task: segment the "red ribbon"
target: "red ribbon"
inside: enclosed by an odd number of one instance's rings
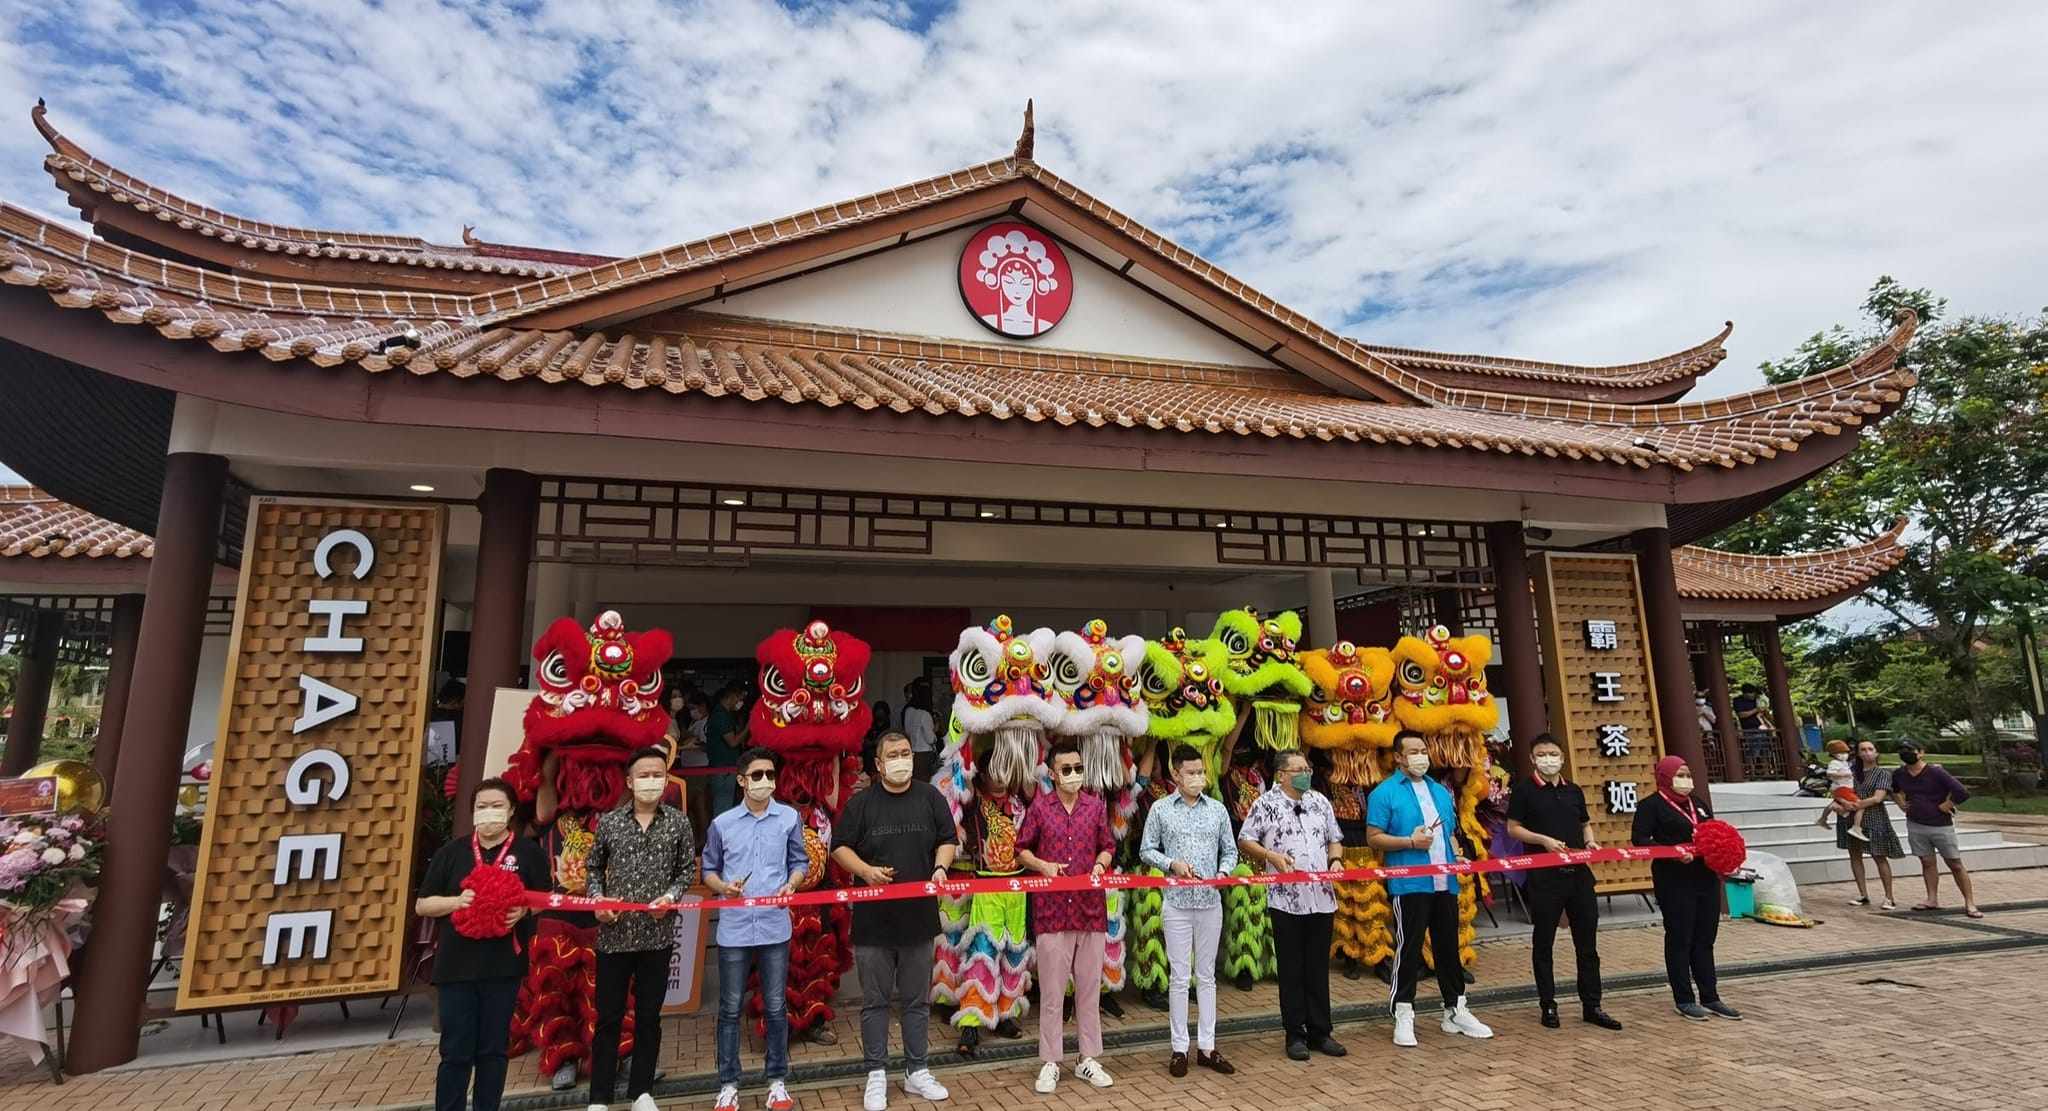
[[[940,895],[955,897],[982,894],[1112,891],[1158,888],[1270,886],[1284,884],[1372,881],[1430,876],[1483,874],[1610,862],[1694,858],[1693,846],[1628,846],[1501,857],[1479,862],[1345,868],[1195,879],[1108,872],[1098,878],[1085,874],[1050,877],[1039,875],[951,880],[943,883],[920,881],[797,892],[792,894],[702,899],[669,906],[701,910],[859,904]],[[535,909],[581,911],[645,911],[661,909],[647,903],[528,891],[528,905]]]

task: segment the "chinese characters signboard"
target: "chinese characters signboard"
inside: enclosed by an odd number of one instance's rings
[[[1628,844],[1637,800],[1654,789],[1653,767],[1663,753],[1645,616],[1634,557],[1626,555],[1543,553],[1536,586],[1553,729],[1564,742],[1568,777],[1584,790],[1596,837],[1605,846]],[[1648,863],[1618,862],[1594,866],[1602,894],[1647,890],[1649,884]]]
[[[445,518],[441,507],[315,503],[263,498],[252,506],[178,1002],[180,1010],[394,992],[400,980],[429,702]]]

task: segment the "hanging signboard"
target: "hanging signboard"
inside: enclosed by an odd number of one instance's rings
[[[1596,840],[1606,846],[1628,845],[1638,799],[1655,790],[1654,765],[1665,754],[1653,680],[1648,628],[1635,559],[1629,554],[1542,553],[1537,581],[1537,604],[1554,730],[1565,750],[1567,776],[1584,790]],[[1648,863],[1620,861],[1593,865],[1601,895],[1649,890]]]
[[[399,986],[411,890],[446,516],[439,506],[346,504],[258,498],[251,509],[178,1002],[180,1010],[392,992]]]

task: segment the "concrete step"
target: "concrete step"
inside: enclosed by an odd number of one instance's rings
[[[1965,848],[1962,853],[1964,866],[1974,872],[2041,867],[2048,867],[2048,846],[2015,844],[2007,842],[1992,846]],[[1795,879],[1803,887],[1820,884],[1847,882],[1853,878],[1846,852],[1835,849],[1831,857],[1787,862]],[[1918,898],[1919,861],[1911,858],[1893,861],[1896,891],[1905,906]],[[1875,869],[1866,862],[1866,874],[1874,891],[1878,890]]]
[[[1825,841],[1806,841],[1791,843],[1764,844],[1748,842],[1754,848],[1776,855],[1789,862],[1840,857],[1846,857],[1846,850],[1837,847],[1831,836]],[[1957,830],[1958,848],[1967,854],[1970,850],[1996,848],[2011,844],[1995,831]]]

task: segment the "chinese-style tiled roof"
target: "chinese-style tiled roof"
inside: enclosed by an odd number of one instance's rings
[[[1369,344],[1371,350],[1404,369],[1451,387],[1466,386],[1515,392],[1541,392],[1550,396],[1572,396],[1572,391],[1604,391],[1641,400],[1666,400],[1683,393],[1694,380],[1711,370],[1726,358],[1725,342],[1734,325],[1729,321],[1716,335],[1694,347],[1658,358],[1634,363],[1599,366],[1577,365],[1495,356],[1456,354]]]
[[[475,239],[466,227],[463,246],[438,245],[416,237],[363,233],[283,225],[241,217],[198,203],[151,184],[94,157],[48,122],[45,108],[39,103],[32,113],[33,122],[54,150],[45,159],[45,168],[82,212],[106,203],[124,205],[156,221],[231,246],[274,254],[531,278],[577,271],[609,260],[609,256],[489,243]]]
[[[1601,404],[1428,387],[1425,405],[1393,404],[1345,396],[1288,371],[1110,358],[1086,354],[691,316],[657,330],[538,330],[468,314],[478,296],[340,289],[267,282],[197,269],[110,245],[11,206],[0,206],[0,284],[38,287],[60,307],[98,310],[114,323],[149,326],[172,340],[200,339],[221,351],[255,351],[274,361],[307,360],[326,367],[352,362],[367,371],[499,378],[836,407],[1233,435],[1399,444],[1601,461],[1642,468],[1737,467],[1857,426],[1896,405],[1914,378],[1894,361],[1914,329],[1910,316],[1884,341],[1839,368],[1801,380],[1712,401],[1654,405]],[[417,332],[416,348],[395,339],[409,328]]]
[[[1756,555],[1730,552],[1694,545],[1674,549],[1673,560],[1679,594],[1686,599],[1793,605],[1831,600],[1860,591],[1901,562],[1906,554],[1899,540],[1908,522],[1901,517],[1889,530],[1864,543],[1830,550],[1784,555]]]
[[[0,485],[0,558],[150,559],[155,552],[152,538],[65,503],[32,486]]]

